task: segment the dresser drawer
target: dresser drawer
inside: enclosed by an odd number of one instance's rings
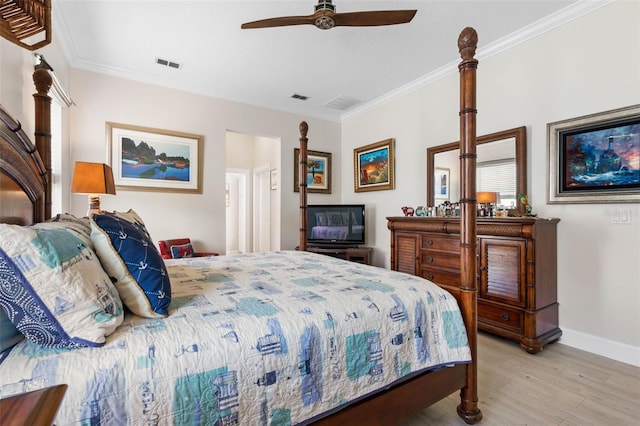
[[[420,276],[428,280],[438,284],[448,285],[458,287],[460,286],[460,275],[459,271],[453,270],[446,270],[435,268],[422,267]]]
[[[459,270],[460,266],[460,257],[459,253],[441,252],[436,252],[421,250],[420,253],[420,263],[425,267],[442,267],[452,269]]]
[[[519,310],[495,304],[487,304],[480,300],[478,302],[478,317],[480,321],[497,325],[504,329],[508,329],[518,333],[522,333],[524,329],[523,312]]]
[[[422,236],[422,244],[421,246],[423,249],[430,250],[447,251],[459,253],[460,251],[460,240],[459,236],[453,237],[449,237],[437,235],[431,235],[427,234]]]

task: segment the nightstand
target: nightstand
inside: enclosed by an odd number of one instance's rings
[[[38,425],[51,425],[67,388],[67,384],[63,384],[30,392],[20,394],[5,398],[0,400],[0,423],[5,426]]]

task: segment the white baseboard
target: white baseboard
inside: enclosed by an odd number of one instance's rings
[[[640,367],[640,347],[630,345],[610,340],[600,337],[569,329],[562,327],[563,334],[559,342],[563,344],[622,362]]]

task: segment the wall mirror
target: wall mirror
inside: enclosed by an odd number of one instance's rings
[[[499,192],[498,204],[503,205],[510,209],[516,209],[519,214],[524,213],[524,207],[518,196],[520,194],[527,194],[526,148],[526,126],[516,128],[476,137],[477,165],[476,188],[477,192]],[[436,206],[445,201],[456,202],[460,199],[460,178],[459,141],[427,148],[427,206]]]

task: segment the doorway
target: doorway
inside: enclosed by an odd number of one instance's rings
[[[249,181],[250,171],[245,169],[227,169],[226,173],[225,188],[226,224],[226,254],[247,253],[251,251],[251,225],[249,212],[250,212],[250,189]]]
[[[253,242],[254,252],[262,253],[271,251],[271,209],[270,182],[270,167],[268,163],[255,168],[253,175],[254,200],[253,223]]]
[[[271,186],[271,176],[276,175],[280,167],[281,147],[281,139],[256,136],[226,131],[226,174],[225,185],[226,225],[226,250],[228,254],[241,253],[262,252],[280,249],[280,205],[281,201],[280,185]]]

